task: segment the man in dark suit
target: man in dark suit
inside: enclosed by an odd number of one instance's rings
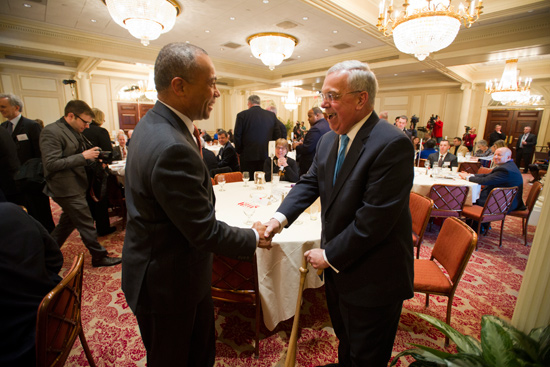
[[[57,121],[46,126],[40,135],[40,145],[46,180],[46,186],[45,190],[63,210],[57,225],[51,234],[58,244],[60,248],[75,228],[79,231],[82,240],[92,256],[92,266],[97,267],[117,265],[122,260],[117,257],[108,257],[107,251],[98,241],[93,219],[86,198],[86,192],[89,186],[85,167],[98,158],[100,152],[98,147],[87,148],[82,132],[88,127],[94,117],[92,110],[83,100],[70,100],[65,107],[64,116]]]
[[[280,132],[280,134],[279,138],[283,138],[286,139],[287,137],[287,129],[284,123],[278,118],[277,119],[277,124],[279,128]],[[275,114],[276,117],[277,115],[277,109],[275,106],[271,105],[272,106],[268,106],[266,110],[271,112]]]
[[[15,184],[14,177],[20,166],[17,154],[16,146],[7,130],[0,128],[0,201],[8,201],[16,203],[20,202],[19,194]]]
[[[408,117],[404,115],[397,117],[394,124],[399,129],[410,139],[412,138],[412,132],[406,129],[406,126],[408,121]]]
[[[280,136],[280,130],[278,126],[278,121],[275,114],[265,110],[260,107],[261,100],[259,96],[255,95],[251,95],[248,99],[248,109],[237,114],[235,126],[235,147],[238,154],[240,154],[240,167],[242,172],[246,171],[250,172],[250,177],[254,177],[254,171],[263,171],[263,165],[265,160],[268,156],[268,142],[271,140],[277,140]]]
[[[269,247],[264,236],[265,227],[258,222],[250,229],[235,228],[215,219],[215,199],[209,173],[201,158],[199,142],[193,137],[194,121],[208,118],[215,102],[220,95],[216,85],[216,74],[211,60],[204,50],[187,43],[167,44],[160,52],[155,63],[155,83],[158,94],[158,102],[136,126],[126,166],[126,196],[128,220],[123,253],[122,286],[128,304],[136,315],[147,354],[147,366],[213,366],[215,359],[215,335],[213,302],[211,296],[212,252],[242,260],[252,260],[256,246]]]
[[[329,125],[325,118],[321,109],[317,107],[314,107],[308,111],[308,120],[311,127],[303,141],[294,142],[294,147],[296,151],[296,155],[299,166],[299,174],[302,175],[306,173],[312,164],[318,141],[324,134],[330,131]]]
[[[19,97],[12,94],[0,94],[0,111],[4,118],[8,119],[0,126],[7,129],[16,145],[19,162],[22,165],[29,160],[35,158],[41,159],[41,153],[39,145],[39,139],[42,128],[36,121],[28,119],[21,115],[23,107],[23,103]],[[55,225],[52,217],[49,198],[39,189],[30,189],[26,188],[21,190],[20,204],[26,207],[30,215],[36,219],[50,232],[54,229]]]
[[[229,167],[233,173],[234,172],[239,170],[239,163],[237,155],[235,149],[229,141],[228,135],[225,130],[219,130],[218,135],[219,144],[223,147],[219,150],[217,158],[218,159],[217,168]]]
[[[377,86],[376,78],[367,65],[357,61],[344,61],[329,69],[322,88],[322,106],[328,115],[328,121],[332,130],[321,138],[313,163],[307,174],[303,175],[285,199],[268,225],[265,235],[270,236],[285,226],[292,224],[301,213],[320,196],[322,223],[321,248],[308,251],[304,254],[315,269],[324,269],[327,304],[335,332],[339,340],[338,366],[386,366],[391,354],[403,301],[413,296],[413,249],[411,237],[412,226],[408,203],[414,174],[412,164],[414,152],[411,142],[402,131],[380,119],[373,110]]]
[[[447,162],[450,163],[450,167],[458,167],[458,161],[457,157],[449,152],[450,146],[450,142],[447,140],[441,140],[439,147],[439,152],[433,153],[428,156],[428,159],[432,168],[436,162],[440,168]]]
[[[506,140],[506,135],[500,130],[502,130],[502,126],[500,124],[496,124],[495,126],[495,130],[490,134],[489,139],[489,147],[492,147],[496,141],[501,140]]]
[[[531,126],[525,126],[523,135],[519,137],[516,148],[516,164],[519,170],[521,166],[521,161],[523,160],[524,169],[522,173],[528,173],[528,167],[532,162],[532,158],[537,141],[537,136],[531,133]]]

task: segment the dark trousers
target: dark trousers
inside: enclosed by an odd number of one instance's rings
[[[515,162],[518,168],[518,170],[521,166],[521,162],[523,161],[523,166],[524,168],[523,173],[527,173],[528,171],[528,167],[532,162],[533,152],[525,153],[523,149],[518,149],[516,153],[516,158]]]
[[[97,260],[107,256],[107,250],[97,241],[97,234],[88,204],[84,193],[79,195],[68,197],[54,197],[53,200],[60,205],[63,211],[60,217],[59,223],[51,233],[51,235],[56,241],[60,247],[62,246],[70,234],[76,229],[79,231],[82,240],[92,256],[92,259]]]
[[[255,171],[259,171],[263,172],[263,170],[264,160],[258,161],[242,161],[241,159],[240,166],[241,172],[243,172],[248,171],[250,175],[250,180],[253,181],[254,179],[254,173]]]
[[[24,205],[27,209],[29,214],[35,219],[40,222],[49,233],[51,233],[55,227],[55,224],[52,216],[49,197],[43,193],[39,191],[35,191],[33,192],[26,192],[23,194],[24,200]]]
[[[96,229],[99,234],[103,234],[107,233],[110,228],[110,223],[108,210],[109,204],[108,198],[104,197],[97,202],[87,193],[86,198],[92,216],[95,221]]]
[[[136,315],[143,342],[147,352],[147,366],[152,367],[164,367],[168,366],[181,367],[212,367],[215,362],[215,331],[214,308],[211,293],[207,292],[206,296],[197,304],[182,304],[179,314],[161,314],[152,312],[139,305]]]
[[[348,303],[341,298],[332,279],[334,275],[331,271],[325,271],[325,286],[328,309],[335,333],[339,340],[338,356],[339,366],[350,367],[386,367],[391,356],[393,345],[401,314],[403,301],[396,302],[378,307],[370,307],[353,305]]]

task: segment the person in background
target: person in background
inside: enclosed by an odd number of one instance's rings
[[[540,181],[541,177],[540,176],[540,170],[548,170],[549,163],[550,157],[550,142],[548,142],[547,145],[549,150],[548,151],[548,156],[546,160],[536,160],[534,164],[529,165],[529,170],[532,176],[533,176],[533,180],[529,181],[529,183],[533,183],[537,181]]]
[[[532,163],[532,159],[537,141],[536,135],[532,134],[530,126],[524,126],[524,134],[518,138],[516,149],[516,164],[519,169],[523,160],[523,173],[528,173],[528,166]]]
[[[21,202],[20,195],[15,184],[14,177],[20,166],[16,146],[7,130],[0,128],[0,201],[9,201],[15,203]]]
[[[394,124],[399,130],[403,131],[408,138],[410,139],[412,138],[412,134],[408,129],[407,131],[406,126],[408,121],[408,117],[404,115],[400,116],[399,115],[396,119],[396,121]]]
[[[44,128],[44,121],[40,119],[35,119],[36,122],[43,128]]]
[[[502,130],[502,126],[500,124],[496,124],[495,126],[495,130],[490,134],[489,139],[489,146],[493,147],[492,146],[495,144],[496,141],[501,140],[505,141],[506,139],[506,135],[500,130]]]
[[[486,140],[479,140],[476,145],[478,149],[476,150],[475,155],[477,157],[488,157],[492,155],[493,153],[489,147]]]
[[[232,143],[234,143],[234,137],[233,130],[231,129],[229,129],[227,133],[228,133],[229,141]]]
[[[389,116],[389,115],[388,111],[382,111],[381,113],[380,111],[379,118],[384,120],[388,120]]]
[[[218,134],[219,140],[221,147],[218,153],[217,158],[217,168],[229,167],[232,172],[239,171],[239,163],[237,155],[235,149],[229,141],[228,134],[225,130],[220,130]]]
[[[425,144],[425,146],[420,155],[420,158],[423,159],[428,159],[429,156],[434,153],[438,153],[437,152],[436,148],[435,150],[436,142],[434,139],[429,139]]]
[[[294,134],[294,140],[297,141],[301,141],[302,137],[303,139],[303,134],[301,129],[300,127],[300,123],[301,122],[297,121],[295,126],[293,130]]]
[[[126,146],[129,146],[131,138],[132,138],[132,135],[134,131],[135,130],[131,129],[129,130],[128,131],[127,139],[126,144]]]
[[[271,181],[271,171],[273,170],[274,175],[278,175],[282,181],[297,182],[300,176],[298,165],[294,159],[287,157],[288,149],[288,143],[286,139],[281,138],[276,140],[275,155],[272,160],[270,157],[265,160],[263,170],[265,173],[265,178],[267,182]]]
[[[128,150],[127,141],[127,137],[124,131],[120,131],[117,135],[117,139],[118,145],[114,146],[113,151],[113,160],[125,160],[127,157]]]
[[[477,136],[475,127],[473,128],[466,126],[465,129],[465,134],[463,135],[464,147],[465,145],[471,153],[473,150],[474,142]]]
[[[436,115],[434,120],[433,131],[433,135],[437,142],[438,145],[441,141],[443,137],[442,130],[443,132],[443,123],[440,119],[439,116]]]
[[[278,125],[280,132],[280,138],[282,138],[286,139],[287,137],[287,129],[284,123],[277,117]],[[271,105],[267,107],[266,110],[271,112],[275,114],[276,117],[277,115],[277,109],[275,106]]]
[[[455,137],[453,140],[453,145],[450,149],[450,152],[454,155],[458,157],[459,155],[464,156],[469,152],[468,148],[463,145],[462,144],[462,139],[459,137]]]
[[[324,134],[330,131],[329,125],[321,109],[317,107],[314,107],[308,111],[308,118],[311,128],[302,141],[293,142],[293,146],[296,151],[296,156],[300,169],[299,175],[302,175],[306,173],[312,164],[316,151],[316,147],[319,140]]]
[[[448,140],[441,140],[441,143],[439,145],[439,152],[431,153],[428,157],[429,162],[431,167],[434,167],[434,164],[437,163],[439,167],[443,167],[444,163],[447,162],[449,163],[451,167],[458,167],[458,161],[456,156],[449,152],[450,144]]]
[[[416,151],[420,149],[420,138],[416,137],[413,137],[412,140],[413,145],[415,150]]]
[[[491,149],[492,154],[494,154],[498,148],[506,147],[507,146],[505,141],[503,140],[498,140],[494,142],[490,149]]]

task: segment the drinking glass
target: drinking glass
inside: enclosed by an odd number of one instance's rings
[[[248,186],[247,182],[250,180],[250,176],[248,171],[244,171],[246,172],[243,172],[243,176],[244,186],[246,187]]]
[[[255,212],[255,203],[245,202],[243,204],[243,209],[244,213],[247,217],[247,219],[244,223],[248,225],[253,224],[253,222],[251,219]]]
[[[315,221],[316,221],[318,217],[318,213],[319,209],[317,205],[318,204],[314,204],[310,207],[309,211],[310,209],[309,215],[310,213],[310,220]]]
[[[225,191],[224,188],[223,188],[226,182],[225,175],[219,175],[217,178],[218,183],[220,186],[220,191]]]

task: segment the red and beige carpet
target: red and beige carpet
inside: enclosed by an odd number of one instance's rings
[[[495,222],[489,234],[480,238],[479,250],[473,254],[454,297],[451,325],[461,332],[479,339],[481,315],[489,314],[511,320],[531,247],[524,247],[520,220],[511,217],[506,220],[502,248],[498,248],[499,223]],[[62,248],[65,260],[61,274],[65,275],[75,255],[81,252],[86,253],[83,294],[82,321],[86,337],[97,366],[146,366],[146,356],[135,317],[128,306],[121,288],[121,267],[91,268],[90,256],[75,231]],[[283,366],[292,325],[292,319],[284,322],[271,332],[262,325],[259,360],[253,357],[254,321],[254,309],[250,306],[216,302],[216,366]],[[323,288],[306,290],[300,321],[302,329],[298,342],[296,366],[317,366],[337,361],[337,341],[331,326],[324,298]],[[425,294],[415,294],[415,298],[405,301],[392,355],[410,347],[407,343],[416,343],[443,349],[444,340],[442,334],[414,315],[414,312],[426,313],[445,320],[447,297],[430,296],[430,308],[424,308]],[[112,217],[112,224],[117,226],[118,231],[99,240],[111,254],[121,255],[124,235],[120,218]],[[88,366],[82,347],[77,340],[65,366]],[[421,250],[421,258],[429,258],[439,227],[434,225],[431,232],[426,233]],[[532,242],[535,227],[529,226],[528,241]],[[60,209],[53,203],[54,217],[59,218]],[[397,365],[406,367],[411,361],[402,360]],[[531,186],[526,184],[524,196]],[[455,351],[452,342],[449,351]]]

